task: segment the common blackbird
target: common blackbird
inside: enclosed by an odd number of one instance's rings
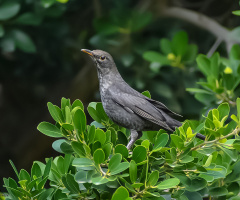
[[[179,115],[170,110],[162,103],[158,101],[149,98],[140,93],[131,87],[125,82],[121,76],[111,55],[105,51],[99,50],[95,50],[91,51],[86,49],[82,49],[82,51],[88,54],[96,64],[98,77],[99,81],[100,92],[102,104],[105,111],[108,116],[112,121],[121,126],[127,128],[131,130],[131,137],[130,141],[127,146],[129,150],[133,145],[136,140],[141,137],[142,133],[141,131],[152,130],[158,130],[161,128],[171,133],[174,132],[175,128],[179,127],[183,124],[169,116],[172,115],[179,116]],[[205,140],[205,136],[201,134],[197,133],[196,136],[200,139]]]

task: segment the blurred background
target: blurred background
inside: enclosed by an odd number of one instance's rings
[[[186,88],[195,87],[196,81],[203,76],[196,67],[196,54],[201,53],[211,55],[216,49],[223,56],[227,56],[231,45],[240,42],[240,34],[238,26],[240,25],[240,17],[233,15],[232,11],[239,9],[238,0],[155,0],[149,1],[123,0],[119,1],[101,0],[43,0],[0,0],[0,175],[1,187],[3,177],[14,177],[14,173],[9,163],[9,158],[14,162],[18,170],[23,168],[29,171],[34,160],[44,161],[46,157],[56,156],[56,152],[52,149],[51,145],[54,140],[38,132],[36,128],[39,123],[43,121],[53,122],[47,108],[47,101],[60,106],[61,97],[70,98],[72,103],[75,99],[80,99],[86,107],[92,101],[100,101],[96,70],[89,57],[80,51],[82,48],[93,49],[101,49],[109,52],[114,58],[122,76],[131,86],[139,91],[149,90],[153,98],[164,103],[174,111],[183,115],[185,119],[198,119],[205,104],[196,100],[192,94],[186,91]],[[172,50],[177,45],[181,46],[182,39],[188,44],[188,53],[180,58],[169,52],[166,46],[171,40]],[[92,119],[88,118],[89,124]]]

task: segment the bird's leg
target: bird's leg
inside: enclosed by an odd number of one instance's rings
[[[131,130],[130,138],[131,136],[131,138],[128,144],[127,145],[127,149],[130,150],[133,145],[137,139],[138,139],[142,136],[142,132],[139,131],[138,133],[136,130],[131,129],[130,132]]]

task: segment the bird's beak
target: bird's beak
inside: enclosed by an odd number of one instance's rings
[[[87,49],[81,49],[81,51],[90,55],[90,56],[94,56],[93,55],[92,51],[91,51]]]

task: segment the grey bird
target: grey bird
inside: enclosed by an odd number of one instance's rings
[[[171,115],[180,116],[169,109],[162,103],[158,101],[149,98],[140,93],[131,87],[125,82],[121,76],[111,55],[105,51],[99,50],[95,50],[91,51],[86,49],[82,49],[81,51],[88,54],[96,64],[99,82],[100,94],[103,107],[106,113],[111,120],[117,124],[121,126],[131,130],[131,137],[130,141],[127,146],[128,149],[131,149],[136,140],[140,138],[142,134],[142,131],[153,130],[158,130],[161,128],[171,133],[178,127],[182,126],[181,122],[180,122],[169,116]],[[205,140],[205,136],[201,134],[197,133],[196,136],[200,139]]]

